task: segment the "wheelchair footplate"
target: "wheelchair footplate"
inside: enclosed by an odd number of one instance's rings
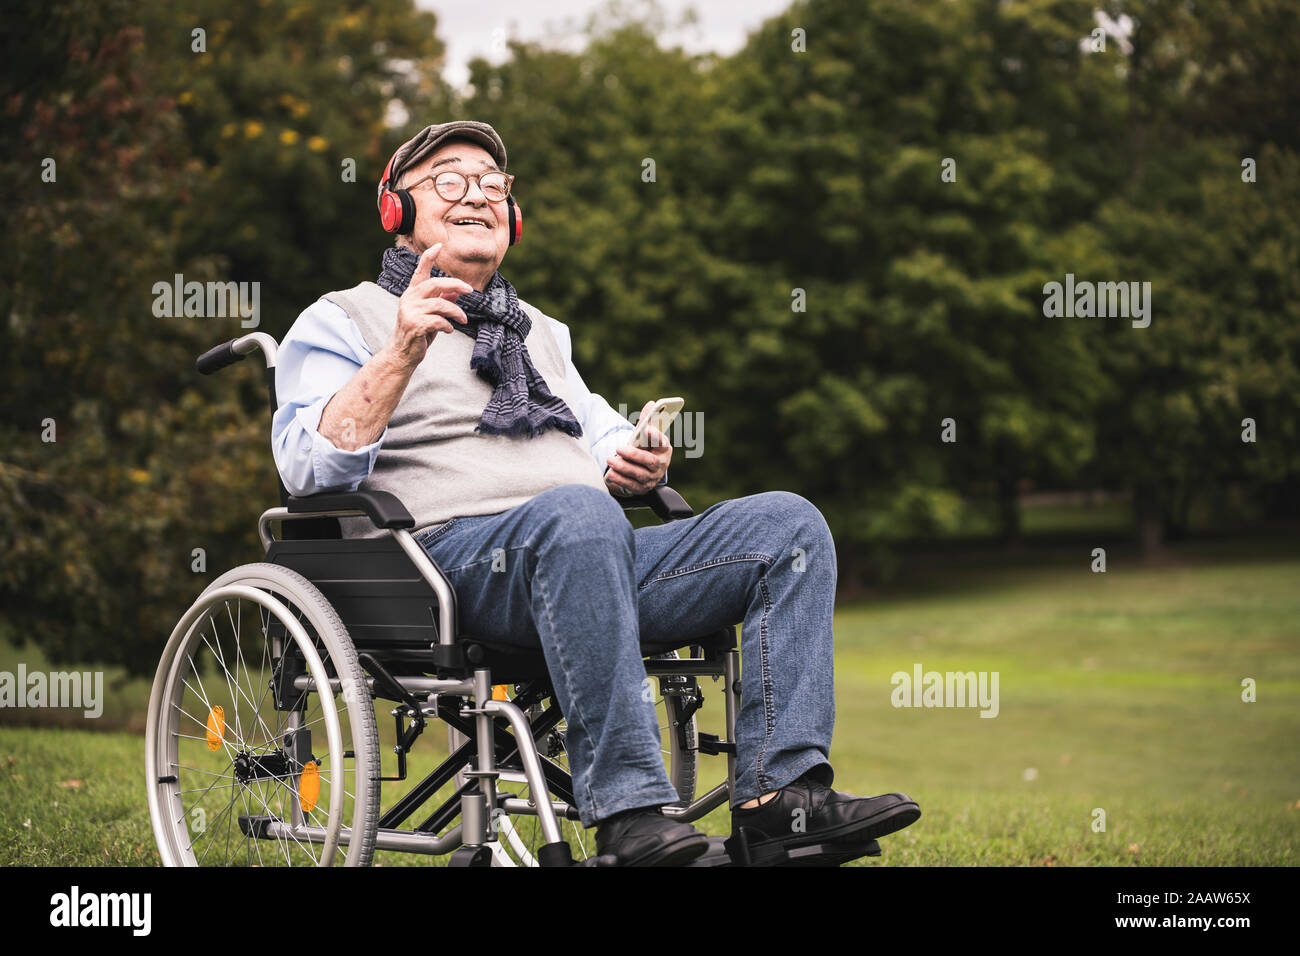
[[[785,867],[834,867],[865,856],[878,857],[883,854],[877,840],[811,844],[807,846],[787,849],[779,847],[751,849],[747,842],[739,843],[733,838],[710,836],[708,848],[704,854],[687,865],[687,867],[732,867],[736,866]],[[614,856],[599,856],[590,858],[574,865],[588,867],[599,867],[616,865]]]
[[[741,828],[740,832],[731,838],[710,837],[710,849],[690,866],[818,867],[834,867],[865,856],[878,857],[883,854],[877,840],[836,841],[789,848],[780,846],[754,847],[749,844],[747,828]]]

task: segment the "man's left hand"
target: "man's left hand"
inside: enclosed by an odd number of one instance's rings
[[[639,448],[629,443],[617,449],[616,454],[607,459],[608,470],[605,476],[606,485],[617,494],[624,495],[642,494],[649,491],[657,485],[666,473],[672,453],[672,448],[666,436],[656,428],[650,427],[647,432],[650,448]],[[644,420],[656,404],[652,401],[646,403],[641,412],[640,420]]]

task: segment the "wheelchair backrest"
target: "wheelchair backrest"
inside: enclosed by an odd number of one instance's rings
[[[340,616],[359,653],[368,651],[388,659],[427,660],[430,644],[437,642],[437,597],[403,550],[390,535],[374,538],[363,538],[272,541],[265,560],[297,571],[318,588]]]

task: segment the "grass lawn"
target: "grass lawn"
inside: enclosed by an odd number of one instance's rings
[[[832,754],[839,788],[868,795],[902,789],[920,802],[924,815],[911,829],[883,840],[884,856],[863,865],[1300,865],[1300,557],[1240,548],[1227,555],[1190,547],[1160,566],[1140,566],[1113,554],[1107,574],[1091,574],[1087,549],[1068,559],[912,576],[891,593],[841,605],[837,620],[836,732]],[[151,864],[157,861],[145,803],[142,736],[134,733],[7,726],[0,731],[0,864]],[[894,708],[890,675],[920,663],[926,671],[997,671],[1000,713],[986,720],[974,709]],[[436,724],[411,763],[413,776],[433,764],[446,740]],[[725,773],[719,758],[702,757],[701,790]],[[717,730],[722,699],[709,695],[701,729]],[[727,833],[729,814],[721,808],[700,824],[709,833]],[[384,865],[430,865],[431,858],[379,853]],[[1242,678],[1256,680],[1257,702],[1242,702]],[[140,701],[140,683],[118,687],[121,700]],[[392,737],[391,721],[381,720],[381,747]],[[1105,812],[1105,832],[1093,831],[1098,809]],[[28,651],[21,652],[30,670],[41,666]],[[385,783],[386,806],[400,794]],[[18,657],[11,651],[0,656],[3,669]]]

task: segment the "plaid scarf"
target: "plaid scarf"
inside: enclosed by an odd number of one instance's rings
[[[532,322],[520,306],[516,290],[499,272],[495,272],[483,293],[476,290],[459,296],[455,301],[470,321],[464,325],[452,321],[453,327],[476,339],[469,367],[494,389],[475,431],[486,434],[523,435],[531,438],[553,427],[575,437],[582,436],[582,428],[565,402],[551,393],[531,361],[525,342]],[[407,248],[397,247],[385,250],[377,285],[395,295],[401,296],[411,282],[419,257]],[[434,265],[431,275],[447,276]]]

